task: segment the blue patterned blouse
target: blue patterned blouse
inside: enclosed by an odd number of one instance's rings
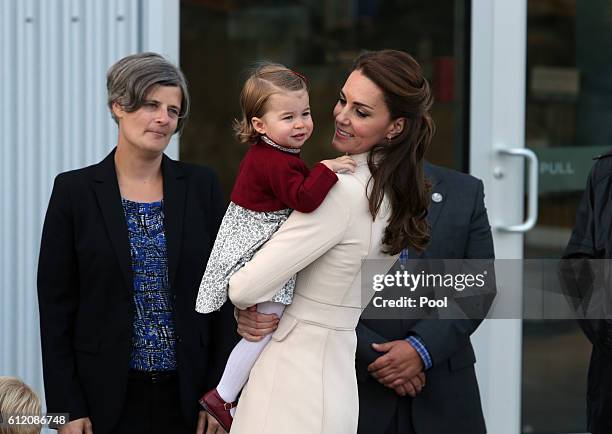
[[[130,240],[134,289],[133,295],[136,308],[133,326],[131,368],[143,371],[165,371],[177,369],[175,346],[176,342],[174,319],[174,305],[169,288],[166,243],[164,227],[163,201],[148,203],[138,203],[123,199],[122,202]]]

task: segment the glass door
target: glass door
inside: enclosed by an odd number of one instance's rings
[[[612,143],[612,62],[607,54],[612,50],[612,31],[609,25],[612,3],[605,0],[582,2],[575,0],[473,0],[472,24],[470,139],[470,171],[485,181],[487,208],[492,223],[497,257],[519,259],[560,258],[567,243],[575,220],[575,213],[595,156],[610,150]],[[486,321],[477,334],[478,370],[489,433],[577,433],[586,431],[586,379],[591,346],[573,320],[495,320]],[[512,297],[501,301],[527,306],[541,302],[542,294],[522,293],[522,276],[514,276]]]
[[[612,29],[610,25],[612,3],[606,0],[580,1],[527,0],[527,37],[525,145],[539,156],[539,216],[537,225],[525,237],[524,258],[558,258],[565,248],[575,221],[575,213],[595,156],[610,151],[612,143],[612,61],[609,56],[612,49]],[[525,321],[523,325],[522,428],[524,433],[584,432],[586,424],[586,379],[591,346],[575,322],[570,320]]]
[[[403,50],[413,55],[420,63],[433,86],[436,101],[433,115],[438,130],[427,157],[434,163],[461,170],[467,170],[468,160],[467,98],[469,94],[467,70],[469,66],[469,2],[461,0],[417,1],[300,0],[237,0],[233,1],[181,0],[180,42],[181,66],[189,81],[193,99],[192,115],[181,138],[180,159],[208,165],[218,170],[226,194],[231,190],[239,162],[246,149],[234,139],[231,128],[232,120],[238,116],[238,98],[246,69],[259,59],[283,63],[306,76],[309,82],[311,107],[315,126],[313,136],[303,148],[303,158],[310,164],[334,155],[330,145],[334,127],[331,113],[353,59],[363,50],[390,48]]]

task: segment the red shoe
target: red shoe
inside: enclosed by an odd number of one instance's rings
[[[199,401],[204,410],[214,417],[224,430],[229,434],[233,419],[229,410],[237,406],[237,401],[230,403],[223,401],[216,389],[212,389],[205,394]]]

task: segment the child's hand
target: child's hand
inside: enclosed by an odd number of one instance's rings
[[[332,160],[324,160],[320,162],[331,170],[338,173],[342,173],[353,172],[355,171],[356,163],[351,157],[345,155]]]

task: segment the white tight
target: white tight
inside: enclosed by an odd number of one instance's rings
[[[228,359],[224,372],[217,388],[218,395],[226,402],[234,402],[247,381],[250,373],[250,371],[260,354],[271,338],[271,334],[267,334],[261,341],[253,342],[248,341],[243,338],[233,349]],[[270,314],[275,314],[280,318],[285,308],[285,304],[274,302],[265,302],[257,305],[257,311],[261,313]]]

